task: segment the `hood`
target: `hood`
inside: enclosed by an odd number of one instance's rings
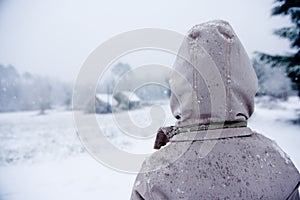
[[[201,124],[207,124],[217,122],[236,122],[247,121],[254,111],[254,97],[258,87],[257,78],[248,56],[242,44],[237,36],[228,22],[217,20],[208,22],[195,26],[189,31],[182,44],[177,55],[170,81],[171,93],[170,105],[173,115],[177,119],[176,126],[180,127]]]

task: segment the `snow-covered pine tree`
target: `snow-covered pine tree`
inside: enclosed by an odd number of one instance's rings
[[[282,38],[289,40],[290,44],[291,50],[295,50],[288,53],[280,55],[271,55],[263,53],[259,53],[260,59],[270,64],[274,67],[284,67],[287,75],[291,80],[293,88],[298,91],[298,95],[300,98],[300,0],[275,0],[273,9],[272,10],[272,16],[282,15],[283,16],[289,16],[292,23],[292,25],[275,30],[274,34]]]

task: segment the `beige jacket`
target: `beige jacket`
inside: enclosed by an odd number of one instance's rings
[[[178,134],[171,138],[169,144],[153,154],[145,161],[140,172],[137,177],[133,189],[131,199],[136,200],[147,199],[145,200],[205,199],[299,199],[298,193],[295,189],[300,179],[299,173],[291,161],[274,142],[260,134],[256,133],[245,127],[221,128],[203,131],[193,131]],[[186,127],[226,122],[246,122],[254,111],[254,98],[257,88],[257,79],[246,52],[237,36],[229,24],[223,21],[211,21],[193,27],[188,33],[179,51],[174,67],[175,71],[172,76],[170,82],[172,93],[170,104],[174,116],[177,120],[176,127]]]

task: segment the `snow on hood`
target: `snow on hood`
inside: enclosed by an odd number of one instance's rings
[[[252,114],[254,110],[254,97],[258,87],[257,78],[248,56],[242,44],[237,36],[228,22],[217,20],[208,22],[195,26],[189,31],[180,48],[174,66],[174,71],[171,76],[170,85],[172,93],[170,103],[171,109],[174,116],[177,120],[176,126],[185,126],[199,124],[207,124],[212,122],[237,121],[246,121]]]

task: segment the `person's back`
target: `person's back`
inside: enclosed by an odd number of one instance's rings
[[[196,26],[191,30],[183,43],[174,67],[177,72],[172,75],[171,84],[172,95],[171,100],[171,108],[174,116],[177,120],[176,126],[160,130],[154,147],[159,148],[167,142],[171,143],[156,152],[144,162],[141,171],[136,179],[132,193],[131,199],[151,199],[155,200],[164,199],[300,199],[297,189],[300,179],[299,173],[291,161],[274,142],[260,134],[254,132],[247,127],[247,120],[252,115],[254,108],[254,98],[257,87],[257,79],[244,48],[228,23],[223,21],[213,21]]]
[[[279,152],[272,141],[261,135],[253,132],[249,137],[221,139],[215,145],[211,152],[202,159],[199,155],[199,150],[202,144],[213,141],[194,141],[186,152],[177,160],[169,165],[154,171],[139,174],[135,183],[131,199],[151,199],[155,200],[164,199],[262,199],[287,199],[293,192],[296,200],[297,191],[295,189],[299,179],[299,174],[289,159]],[[181,144],[173,142],[161,151],[156,153],[144,164],[144,168],[149,168],[149,165],[160,165],[163,159],[166,163],[166,157],[174,151],[178,150]],[[232,130],[228,129],[228,131],[247,131],[252,132],[247,128],[241,128],[242,130]]]

